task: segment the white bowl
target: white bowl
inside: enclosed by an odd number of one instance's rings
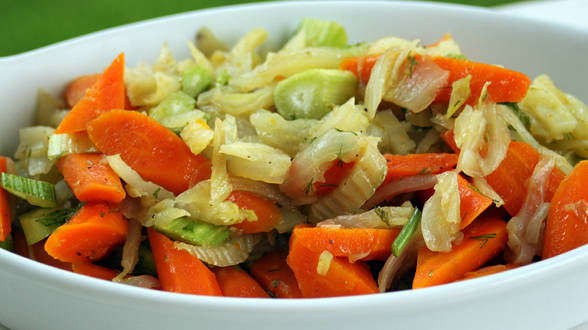
[[[313,328],[368,329],[396,328],[401,329],[566,329],[588,321],[588,245],[551,259],[488,277],[425,289],[356,297],[294,300],[270,300],[206,297],[140,289],[82,276],[43,265],[0,249],[0,322],[13,329],[116,329],[121,328],[154,329],[309,329]],[[209,27],[222,39],[232,43],[247,30],[261,26],[270,32],[270,45],[276,46],[292,32],[302,17],[316,17],[334,20],[346,27],[352,41],[372,40],[389,35],[420,39],[425,43],[436,41],[447,32],[451,33],[471,59],[504,65],[533,77],[541,73],[548,73],[560,88],[587,101],[588,95],[585,80],[588,75],[588,35],[585,31],[508,16],[481,9],[428,3],[346,2],[269,3],[214,9],[171,16],[103,31],[23,54],[0,59],[0,108],[4,119],[0,121],[0,154],[11,154],[17,142],[17,129],[32,122],[38,87],[58,95],[69,80],[79,75],[102,70],[119,52],[124,51],[129,65],[134,65],[141,60],[154,61],[163,42],[168,42],[178,59],[188,56],[186,44],[202,24]]]

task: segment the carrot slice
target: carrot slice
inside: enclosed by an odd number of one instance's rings
[[[350,263],[345,258],[333,257],[329,264],[326,274],[322,275],[318,273],[317,269],[321,252],[315,252],[307,248],[301,243],[297,236],[297,232],[293,232],[290,242],[290,250],[287,258],[287,262],[294,274],[303,297],[322,297],[343,296],[365,294],[377,293],[378,289],[377,285],[369,269],[365,263],[361,262]]]
[[[30,258],[39,262],[47,265],[65,270],[72,271],[72,264],[68,262],[64,262],[57,259],[51,256],[45,251],[44,246],[46,240],[44,240],[34,244],[30,246],[30,251],[31,253]]]
[[[6,192],[1,186],[0,188],[0,242],[5,241],[8,236],[12,231],[11,220],[10,206],[8,200]],[[0,157],[0,173],[7,172],[7,163],[8,159],[5,157]]]
[[[463,229],[473,222],[474,220],[492,204],[492,200],[479,192],[460,174],[458,177],[458,187],[460,195],[460,212],[461,220],[460,229]]]
[[[224,296],[250,298],[271,298],[263,289],[260,284],[238,266],[233,267],[217,267],[213,269],[213,272]]]
[[[65,96],[66,102],[69,107],[72,108],[82,99],[90,88],[97,82],[101,75],[102,74],[96,73],[98,74],[85,75],[78,77],[69,83],[66,89]]]
[[[317,196],[323,196],[328,194],[336,188],[350,173],[354,166],[356,162],[345,162],[338,160],[333,160],[329,168],[325,171],[324,176],[325,180],[318,182],[318,181],[313,183],[314,191]]]
[[[245,233],[270,232],[281,219],[281,214],[277,206],[273,202],[268,199],[251,192],[243,191],[233,191],[226,200],[228,200],[238,205],[240,208],[254,211],[257,217],[257,221],[248,221],[247,219],[241,223],[233,225],[233,227],[240,229]]]
[[[72,190],[77,198],[83,202],[94,202],[103,201],[115,203],[121,202],[125,198],[126,193],[117,174],[112,170],[101,154],[71,154],[60,158],[57,163],[57,167]]]
[[[489,275],[494,274],[518,267],[517,265],[512,264],[508,264],[504,265],[500,264],[501,265],[496,265],[488,266],[477,269],[477,270],[465,273],[463,277],[460,280],[472,279]]]
[[[123,161],[136,171],[142,178],[160,185],[176,194],[183,192],[193,185],[210,177],[211,170],[210,161],[202,155],[194,155],[185,143],[179,137],[156,121],[141,113],[133,111],[113,110],[104,114],[88,123],[88,131],[89,137],[99,151],[107,155],[120,154]]]
[[[549,211],[546,224],[542,258],[547,258],[555,256],[573,249],[588,243],[588,161],[580,161],[562,182],[553,197]]]
[[[117,276],[117,272],[114,270],[87,262],[79,262],[71,264],[72,271],[75,273],[84,275],[96,278],[110,281]]]
[[[336,257],[346,257],[352,260],[384,260],[391,254],[391,246],[400,231],[399,229],[348,228],[313,227],[297,226],[293,232],[296,236],[299,244],[312,251],[318,253],[326,250]]]
[[[216,279],[214,274],[198,258],[183,250],[176,249],[172,240],[150,228],[147,228],[148,237],[151,247],[161,287],[164,291],[203,295],[222,296],[222,292]]]
[[[62,121],[55,131],[55,134],[70,133],[85,131],[87,123],[98,116],[102,113],[114,109],[124,109],[125,105],[124,66],[124,53],[121,53],[100,76],[99,78],[86,93],[75,105]]]
[[[45,244],[45,249],[50,256],[65,262],[86,262],[98,260],[105,256],[117,246],[125,242],[128,229],[128,221],[124,219],[119,210],[111,207],[105,203],[93,203],[86,204],[73,216],[69,222],[59,227],[50,235]]]
[[[454,138],[454,132],[451,130],[447,130],[440,134],[441,139],[445,142],[454,153],[459,154],[460,150],[457,146],[457,145]]]
[[[498,254],[505,248],[508,235],[506,228],[506,224],[502,219],[495,217],[484,217],[477,220],[465,229],[464,234],[464,238],[462,242],[453,246],[452,251],[448,252],[432,252],[426,248],[422,248],[418,250],[417,265],[415,275],[413,282],[413,288],[422,288],[452,282],[462,277],[466,273],[474,270],[478,268]]]
[[[417,154],[399,155],[385,154],[384,157],[386,158],[388,169],[385,180],[382,184],[405,177],[424,174],[436,174],[455,168],[458,160],[458,155],[447,153],[426,153],[422,154]]]
[[[265,255],[254,262],[250,264],[249,268],[252,275],[262,286],[265,290],[275,297],[282,298],[303,298],[293,273],[286,262],[287,252],[275,251]]]
[[[487,89],[489,100],[493,102],[520,102],[525,96],[530,85],[531,81],[525,74],[497,66],[461,59],[437,56],[430,57],[440,68],[449,72],[448,84],[448,88],[442,88],[436,98],[434,102],[445,103],[449,102],[452,89],[451,87],[452,83],[471,74],[472,76],[470,83],[471,94],[466,103],[471,105],[475,104],[478,100],[485,83],[491,82]],[[380,55],[367,55],[362,57],[348,58],[344,59],[340,65],[341,69],[350,71],[357,75],[361,83],[367,83],[373,67]],[[414,56],[417,64],[422,60],[423,56],[418,54]]]

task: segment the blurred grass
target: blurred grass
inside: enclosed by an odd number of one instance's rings
[[[12,55],[74,37],[107,28],[160,16],[204,8],[252,2],[247,0],[104,0],[0,0],[0,56]],[[463,4],[483,6],[492,6],[521,1],[519,0],[435,0],[439,2],[449,2]]]

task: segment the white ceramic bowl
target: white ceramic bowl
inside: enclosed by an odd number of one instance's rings
[[[304,300],[269,300],[205,297],[146,290],[89,278],[43,265],[0,249],[0,322],[13,329],[115,329],[124,328],[147,329],[313,329],[317,328],[364,329],[566,329],[588,321],[588,245],[554,258],[493,276],[425,289],[366,296]],[[0,154],[11,154],[17,144],[17,129],[32,122],[37,88],[59,94],[69,80],[79,75],[102,70],[119,52],[124,51],[129,65],[134,65],[140,60],[154,61],[163,42],[167,42],[179,59],[188,56],[186,41],[193,38],[201,25],[209,26],[222,39],[232,43],[247,30],[261,26],[270,32],[270,45],[276,46],[292,32],[302,17],[316,17],[334,20],[346,27],[352,41],[372,40],[389,35],[420,39],[425,43],[436,41],[447,32],[451,33],[471,59],[504,65],[534,77],[540,73],[548,73],[560,88],[588,102],[588,91],[585,80],[588,75],[588,32],[499,14],[481,9],[426,3],[358,2],[330,2],[272,3],[222,8],[182,14],[116,28],[67,41],[27,53],[0,59]]]

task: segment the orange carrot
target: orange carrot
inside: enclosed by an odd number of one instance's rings
[[[319,253],[325,250],[337,257],[346,257],[352,260],[384,260],[391,254],[391,246],[400,231],[399,229],[348,228],[313,227],[297,226],[293,232],[296,236],[299,244],[314,252]]]
[[[573,249],[588,243],[588,161],[580,161],[562,182],[554,194],[549,211],[546,224],[542,258],[547,258],[555,256]]]
[[[293,273],[286,262],[287,253],[283,252],[275,251],[265,255],[261,258],[250,264],[249,268],[252,275],[262,286],[263,288],[273,296],[279,298],[301,298],[302,296]]]
[[[97,117],[102,113],[114,109],[123,109],[125,105],[124,66],[124,53],[121,53],[103,73],[82,98],[71,110],[62,121],[55,131],[55,134],[80,132],[86,130],[86,124],[93,119]]]
[[[445,41],[453,40],[451,34],[447,33],[441,39],[434,43],[426,46],[424,47],[428,48],[432,48],[436,47],[440,45]]]
[[[243,270],[237,266],[230,267],[217,267],[213,269],[213,272],[224,296],[248,298],[269,298],[270,296],[264,290],[259,283]]]
[[[72,271],[75,273],[84,275],[96,278],[110,281],[117,276],[117,272],[114,270],[87,262],[77,262],[72,264]]]
[[[383,184],[405,177],[422,174],[436,174],[455,168],[459,157],[455,154],[443,153],[425,153],[423,154],[417,154],[399,155],[385,154],[384,156],[387,162],[388,170]]]
[[[125,242],[128,229],[128,221],[124,219],[119,210],[111,207],[105,203],[91,203],[85,205],[65,224],[59,227],[50,235],[45,244],[45,249],[50,256],[65,262],[88,262],[98,260],[105,256],[117,246]]]
[[[451,130],[447,130],[440,134],[441,139],[445,142],[454,153],[459,154],[460,150],[457,146],[457,145],[454,138],[454,132]]]
[[[72,190],[77,198],[83,202],[94,202],[103,201],[115,203],[121,202],[125,198],[126,193],[117,174],[110,168],[103,155],[99,154],[71,154],[60,158],[57,163],[57,167]]]
[[[248,221],[247,219],[241,223],[232,226],[243,231],[244,233],[270,232],[281,219],[281,214],[277,206],[271,201],[254,193],[245,191],[233,191],[226,200],[228,200],[238,205],[240,208],[254,211],[257,217],[257,221]]]
[[[101,74],[97,73],[98,74],[84,75],[79,77],[70,82],[66,89],[65,96],[66,102],[69,108],[73,108],[85,95],[88,89],[90,89],[96,82],[100,78]]]
[[[4,242],[12,230],[11,223],[11,218],[10,207],[7,196],[6,191],[0,187],[0,242]],[[0,173],[7,172],[7,163],[8,159],[5,157],[0,157]]]
[[[314,297],[325,297],[355,295],[377,293],[378,289],[377,285],[369,269],[365,263],[361,262],[350,263],[345,258],[333,257],[329,264],[326,274],[322,275],[318,273],[317,268],[321,252],[315,252],[302,245],[299,241],[296,230],[292,235],[290,241],[290,250],[287,258],[287,262],[294,274],[303,297],[307,298]]]
[[[498,273],[504,271],[518,267],[517,265],[512,264],[508,264],[504,265],[500,264],[501,265],[496,265],[488,266],[477,269],[477,270],[465,273],[463,277],[460,280],[472,279]]]
[[[203,295],[222,296],[222,292],[216,279],[214,274],[196,257],[186,251],[176,249],[172,240],[150,228],[147,228],[148,237],[151,247],[161,287],[165,291]]]
[[[315,194],[319,196],[323,196],[328,194],[336,188],[350,173],[354,166],[355,162],[345,162],[338,160],[333,160],[331,165],[324,174],[325,181],[318,181],[313,183],[314,189]]]
[[[104,114],[88,123],[88,132],[90,139],[99,150],[107,155],[120,154],[123,161],[136,171],[142,178],[160,185],[176,194],[180,193],[199,182],[210,177],[211,169],[210,161],[202,155],[194,155],[185,143],[179,137],[156,121],[144,114],[135,111],[113,110]]]
[[[460,229],[463,229],[471,223],[492,204],[492,200],[478,191],[460,174],[458,177],[458,187],[460,195],[460,212],[461,222]]]
[[[430,57],[440,68],[449,72],[449,76],[447,88],[442,88],[434,101],[441,103],[448,103],[449,101],[452,89],[451,87],[452,83],[471,74],[472,76],[470,83],[471,94],[466,103],[471,105],[477,103],[485,82],[491,82],[487,89],[489,101],[496,102],[520,102],[526,94],[531,82],[529,78],[522,73],[497,66],[460,59],[437,56]],[[373,67],[380,55],[365,55],[367,56],[352,58],[347,58],[343,60],[340,66],[341,69],[350,71],[357,75],[361,83],[367,83]],[[418,54],[413,56],[416,61],[416,66],[422,60],[423,56]]]
[[[36,243],[30,246],[30,251],[31,253],[30,258],[37,261],[50,266],[70,271],[73,269],[71,263],[58,260],[51,256],[45,251],[44,246],[46,240],[41,241]]]
[[[484,217],[477,220],[465,229],[463,242],[453,246],[451,252],[432,252],[426,248],[422,248],[418,250],[417,265],[415,275],[413,282],[413,288],[422,288],[452,282],[462,277],[466,273],[474,270],[478,268],[498,254],[505,248],[508,235],[506,228],[506,224],[502,219],[494,217]]]
[[[521,207],[527,193],[526,182],[531,176],[535,166],[539,162],[540,155],[533,147],[526,143],[517,141],[512,141],[509,145],[505,159],[500,164],[496,170],[485,177],[488,183],[504,201],[504,206],[511,216],[516,215]],[[545,197],[546,202],[550,201],[564,176],[562,171],[557,167],[552,170],[546,192]]]

